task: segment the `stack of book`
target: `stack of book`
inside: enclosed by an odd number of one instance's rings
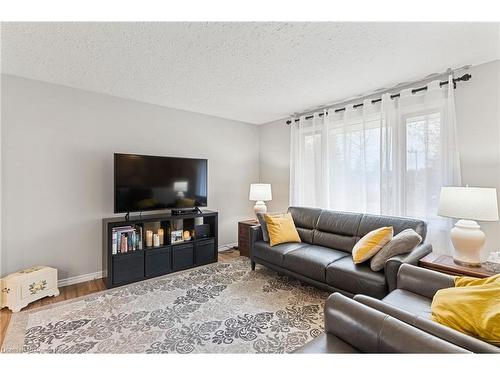
[[[143,246],[142,237],[142,226],[131,225],[129,226],[116,227],[112,229],[112,255],[117,254],[130,252],[138,250],[142,250]]]

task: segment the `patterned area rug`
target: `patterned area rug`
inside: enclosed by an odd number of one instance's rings
[[[256,271],[251,271],[248,258],[240,257],[226,263],[218,263],[109,290],[73,300],[13,315],[2,350],[6,352],[47,353],[285,353],[293,351],[323,332],[323,306],[328,293],[286,277],[279,276],[273,271],[258,266]]]

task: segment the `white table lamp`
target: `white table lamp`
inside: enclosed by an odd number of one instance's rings
[[[270,184],[259,183],[255,183],[250,186],[249,200],[256,201],[254,208],[255,213],[267,213],[267,208],[264,202],[272,200],[272,193]]]
[[[455,218],[459,219],[450,233],[451,240],[455,249],[454,260],[457,264],[472,266],[480,266],[480,251],[486,241],[486,237],[479,225],[475,220],[484,221],[499,221],[496,188],[464,187],[442,187],[441,192],[438,211],[438,215],[446,217]]]

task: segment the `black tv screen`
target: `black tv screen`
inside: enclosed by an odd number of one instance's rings
[[[114,213],[121,213],[169,209],[203,207],[207,206],[207,175],[208,161],[204,159],[165,157],[114,153]]]

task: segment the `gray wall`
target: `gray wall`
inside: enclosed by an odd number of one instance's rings
[[[459,142],[463,184],[482,187],[496,187],[499,195],[500,193],[500,59],[492,62],[473,67],[470,71],[472,75],[472,80],[460,84],[455,92]],[[289,169],[290,135],[284,119],[260,126],[260,137],[261,181],[271,183],[273,190],[273,201],[268,204],[270,211],[283,211],[288,207],[289,197]],[[500,251],[500,222],[481,222],[480,224],[487,236],[487,242],[482,252],[483,260],[492,251]]]
[[[220,245],[237,242],[237,220],[251,218],[253,203],[248,201],[249,184],[259,179],[259,128],[254,125],[142,103],[12,76],[4,75],[2,79],[2,137],[1,141],[2,163],[2,225],[3,275],[31,265],[44,264],[58,267],[62,279],[101,271],[101,218],[113,216],[112,153],[116,152],[209,158],[209,207],[219,211]]]

